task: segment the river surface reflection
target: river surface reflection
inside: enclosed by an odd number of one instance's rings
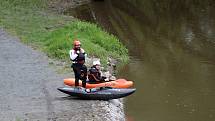
[[[101,2],[93,2],[75,9],[71,9],[69,13],[81,19],[97,23],[111,33],[116,34],[129,50],[130,62],[119,71],[118,76],[134,81],[137,89],[136,93],[126,98],[126,108],[127,120],[134,121],[215,121],[215,34],[215,2],[211,0],[207,0],[203,1],[199,0],[161,0],[158,2],[147,0],[105,0]]]

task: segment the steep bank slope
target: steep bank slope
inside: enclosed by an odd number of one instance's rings
[[[33,50],[29,47],[20,43],[18,39],[10,36],[1,29],[0,30],[0,68],[0,110],[1,108],[0,117],[0,121],[17,120],[39,120],[43,121],[52,120],[84,120],[105,121],[124,120],[123,110],[118,107],[122,107],[121,103],[118,102],[118,100],[113,100],[109,102],[105,101],[92,101],[72,99],[71,97],[68,97],[61,93],[56,90],[57,87],[62,86],[62,79],[69,76],[71,74],[57,74],[53,68],[49,67],[49,62],[47,57],[43,53]]]

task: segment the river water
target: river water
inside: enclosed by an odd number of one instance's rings
[[[92,1],[91,3],[83,5],[77,8],[68,10],[65,14],[70,14],[84,20],[96,23],[103,27],[107,31],[119,37],[121,42],[127,47],[129,51],[130,61],[127,65],[121,68],[118,73],[118,77],[125,78],[134,81],[137,91],[132,95],[126,98],[125,105],[126,109],[125,109],[128,121],[215,121],[215,13],[215,2],[212,0],[161,0],[157,1],[149,0],[104,0],[102,1]]]

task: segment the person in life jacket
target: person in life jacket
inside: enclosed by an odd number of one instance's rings
[[[73,69],[75,76],[75,85],[76,87],[79,86],[79,80],[82,80],[82,87],[86,88],[87,71],[87,67],[83,64],[85,63],[85,58],[86,54],[83,48],[81,48],[81,42],[79,40],[75,40],[73,44],[74,45],[73,50],[72,48],[69,52],[70,56],[70,60],[72,61],[72,65],[71,66]]]
[[[100,61],[95,61],[94,60],[93,65],[89,70],[88,75],[89,83],[93,84],[98,83],[104,82],[106,79],[106,77],[101,76],[101,71],[100,67],[101,69],[100,65],[101,67]]]

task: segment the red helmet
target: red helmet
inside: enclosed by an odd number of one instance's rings
[[[74,46],[79,45],[81,45],[81,42],[78,40],[74,40],[73,44]]]

